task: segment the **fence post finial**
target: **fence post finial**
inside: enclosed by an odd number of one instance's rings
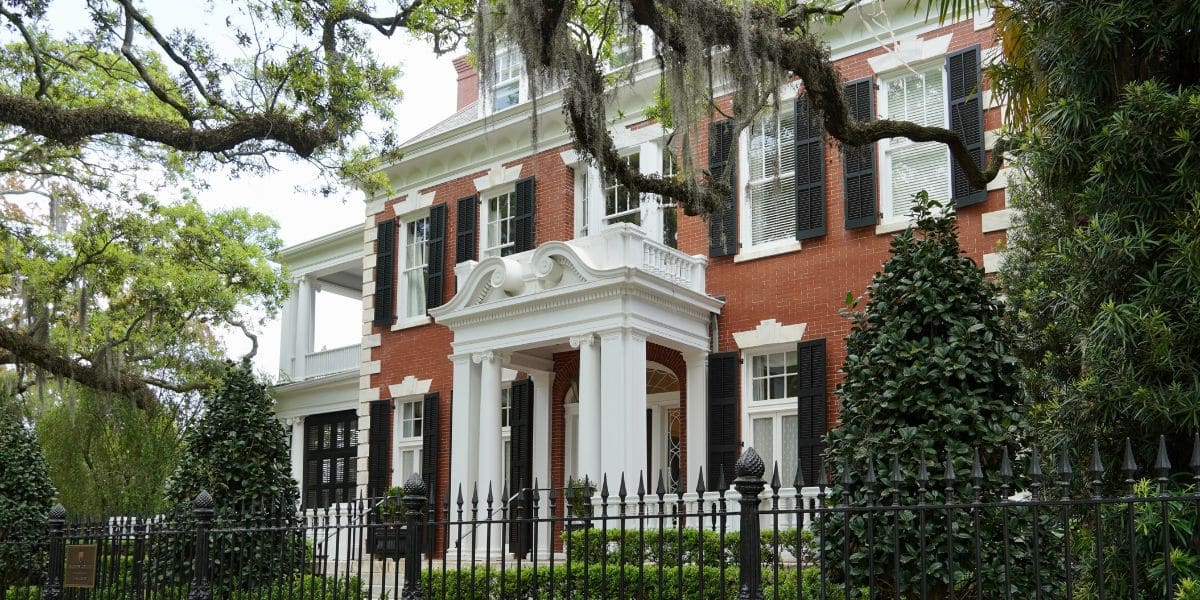
[[[404,485],[404,491],[403,504],[407,510],[406,519],[408,530],[406,545],[404,572],[404,585],[400,598],[404,600],[419,600],[423,597],[420,583],[421,547],[422,540],[418,534],[424,524],[422,512],[427,500],[427,488],[419,473],[413,472]]]
[[[65,558],[64,536],[63,531],[67,514],[65,509],[61,503],[56,503],[51,508],[48,514],[49,536],[49,569],[45,588],[42,596],[47,600],[57,600],[62,597],[63,589],[63,569]]]
[[[759,496],[767,483],[762,479],[765,469],[765,464],[753,447],[749,447],[736,462],[734,488],[741,494],[740,507],[740,563],[738,600],[759,600],[763,598],[759,565],[761,561],[759,509]]]

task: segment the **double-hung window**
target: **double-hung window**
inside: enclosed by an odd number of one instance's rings
[[[944,144],[933,142],[916,143],[903,138],[894,138],[880,142],[882,152],[881,207],[884,223],[910,220],[915,195],[924,189],[932,199],[948,204],[951,194],[950,153]],[[912,122],[924,126],[948,127],[948,123],[944,68],[941,62],[914,70],[905,70],[893,76],[881,79],[879,95],[879,112],[883,118]]]
[[[424,401],[422,397],[417,399],[400,401],[396,407],[397,415],[396,429],[397,451],[396,482],[404,482],[414,473],[420,472],[422,465],[422,452],[423,442],[422,438]]]
[[[516,198],[515,191],[508,191],[487,198],[484,202],[486,215],[484,236],[484,256],[506,256],[515,252],[515,223],[514,219],[516,212],[515,202]]]
[[[794,241],[796,236],[795,183],[795,119],[789,103],[781,103],[780,112],[773,112],[756,119],[749,128],[747,151],[748,178],[746,187],[751,246],[758,246],[782,240]]]
[[[507,480],[511,471],[512,459],[512,440],[510,414],[511,404],[511,391],[510,384],[507,382],[501,390],[501,419],[502,455],[502,480]],[[516,482],[510,482],[510,486],[515,486]]]
[[[400,268],[401,300],[400,314],[407,318],[412,318],[424,315],[426,310],[426,280],[428,259],[429,217],[425,216],[401,223],[403,256]]]
[[[797,364],[797,350],[791,349],[748,356],[749,370],[749,401],[746,408],[749,438],[748,444],[757,450],[770,472],[775,461],[779,462],[781,477],[790,482],[796,472],[798,452],[798,428],[797,399],[799,382]]]
[[[493,111],[498,111],[517,104],[521,101],[523,62],[520,52],[514,48],[503,48],[497,50],[494,58],[493,69],[493,80],[491,86],[491,102]]]
[[[611,174],[605,177],[604,185],[605,211],[604,221],[605,225],[624,222],[642,225],[641,210],[642,199],[640,194],[636,193],[615,179]],[[623,157],[633,170],[638,171],[640,163],[640,153],[636,152]]]

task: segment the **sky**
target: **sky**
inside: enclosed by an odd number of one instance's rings
[[[316,168],[306,162],[277,162],[278,171],[267,176],[245,175],[237,178],[218,172],[209,176],[207,188],[195,193],[206,209],[242,207],[271,216],[279,223],[281,238],[286,247],[364,222],[363,193],[349,189],[330,197],[298,191],[297,187],[313,189],[318,179]],[[405,95],[395,111],[396,138],[405,141],[453,113],[456,102],[456,79],[451,59],[464,51],[436,57],[428,44],[401,31],[389,39],[381,35],[370,35],[372,50],[385,61],[400,66],[402,74],[398,84]],[[153,17],[158,28],[169,31],[181,27],[200,33],[220,53],[240,53],[219,2],[180,2],[172,0],[146,0],[138,4]],[[359,343],[361,332],[361,302],[323,294],[318,298],[315,348],[336,347]],[[40,26],[61,33],[91,28],[84,0],[62,0],[51,3],[49,12]],[[272,377],[278,372],[280,329],[278,320],[268,323],[258,336],[259,348],[254,361],[257,370]],[[250,348],[249,341],[238,333],[225,336],[229,356],[240,357]]]

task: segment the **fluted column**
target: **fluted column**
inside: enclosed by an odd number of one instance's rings
[[[601,473],[601,439],[603,428],[601,418],[601,401],[600,356],[597,338],[593,333],[572,337],[570,341],[571,346],[580,350],[578,395],[579,421],[577,447],[579,463],[577,477],[581,478],[585,476],[598,483]]]

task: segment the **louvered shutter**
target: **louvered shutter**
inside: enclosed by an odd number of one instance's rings
[[[824,136],[823,120],[813,106],[806,93],[796,96],[794,113],[795,123],[795,174],[796,240],[802,240],[821,236],[826,234]]]
[[[529,378],[513,382],[510,391],[510,405],[509,414],[511,453],[509,481],[510,495],[514,495],[526,488],[532,487],[533,439],[534,418],[533,411],[533,382]],[[514,499],[510,509],[511,523],[509,536],[510,550],[517,557],[526,554],[532,543],[531,500],[529,493],[523,493]]]
[[[868,144],[860,146],[843,148],[844,191],[845,201],[845,228],[850,229],[875,225],[877,221],[875,167],[876,163],[875,144]],[[847,84],[845,88],[845,96],[853,119],[862,122],[871,122],[874,117],[874,87],[872,78],[868,78]]]
[[[441,496],[441,489],[438,484],[438,468],[440,445],[440,395],[436,392],[425,394],[423,401],[422,426],[422,478],[426,486],[427,492],[426,514],[432,517],[436,516],[436,512]],[[427,554],[434,552],[434,537],[431,530],[423,530],[421,534],[425,536],[423,545]]]
[[[980,60],[980,50],[977,46],[951,54],[947,58],[946,72],[949,79],[948,109],[951,129],[960,136],[977,165],[982,168],[984,163],[984,134]],[[952,199],[959,208],[983,202],[986,198],[986,189],[979,189],[971,185],[962,168],[952,159]]]
[[[705,465],[709,489],[716,489],[722,467],[728,484],[734,476],[734,467],[739,455],[738,416],[738,386],[740,370],[740,358],[737,352],[711,353],[708,358],[708,457]],[[694,482],[689,482],[689,487],[694,487]]]
[[[368,444],[369,453],[368,462],[368,481],[367,492],[370,497],[381,497],[388,487],[390,454],[390,428],[392,417],[391,400],[380,400],[370,402],[369,407],[370,422]]]
[[[478,195],[474,195],[461,198],[457,201],[456,232],[456,264],[470,260],[477,260],[477,246],[476,239],[478,207]]]
[[[826,339],[819,339],[797,343],[797,408],[798,422],[797,438],[798,456],[806,484],[813,485],[816,481],[819,463],[822,459],[827,422],[826,367]]]
[[[437,204],[430,207],[429,226],[427,243],[426,292],[426,310],[435,308],[443,304],[443,298],[445,262],[445,246],[447,211],[445,204]]]
[[[726,173],[730,173],[728,180],[731,186],[730,194],[720,212],[709,216],[709,256],[714,257],[734,255],[738,250],[738,225],[737,186],[738,180],[737,173],[736,156],[730,154],[734,128],[732,118],[710,124],[709,131],[709,170],[715,180],[725,178]]]
[[[377,224],[375,282],[374,305],[374,314],[373,321],[374,325],[388,327],[394,322],[394,312],[393,305],[394,295],[396,236],[396,221],[388,220]]]
[[[533,249],[535,245],[535,182],[533,177],[528,177],[516,181],[514,215],[513,221],[515,242],[513,252],[521,252]]]

